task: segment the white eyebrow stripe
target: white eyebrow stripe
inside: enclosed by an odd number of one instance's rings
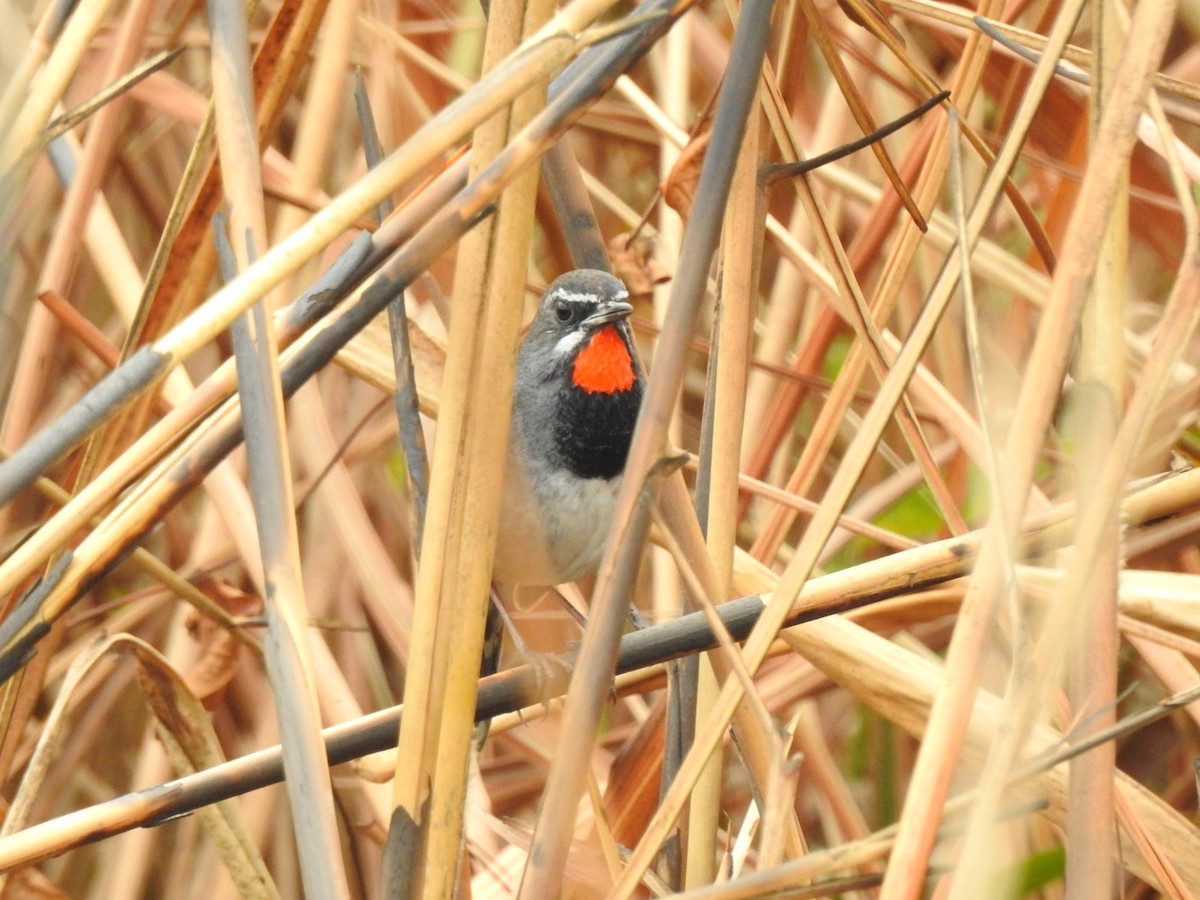
[[[554,292],[555,299],[560,299],[574,303],[596,303],[603,302],[604,298],[594,293],[580,293],[559,289]],[[613,294],[611,299],[618,300],[625,300],[628,296],[628,290],[623,290]]]
[[[555,299],[559,299],[574,303],[595,303],[600,300],[596,295],[587,293],[578,293],[562,290],[555,291]]]

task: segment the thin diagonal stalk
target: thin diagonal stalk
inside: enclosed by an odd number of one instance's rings
[[[408,324],[403,293],[388,305],[387,311],[395,377],[393,397],[400,437],[413,496],[417,548],[421,544],[428,498],[429,463],[420,416]],[[355,99],[363,141],[364,154],[369,169],[379,164],[384,154],[364,81],[360,69],[355,77]],[[395,210],[391,197],[382,199],[376,210],[377,219],[382,223]]]

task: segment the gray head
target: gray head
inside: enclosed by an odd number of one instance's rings
[[[611,478],[622,471],[642,395],[642,377],[627,319],[632,311],[624,283],[610,274],[595,270],[576,270],[559,277],[548,288],[521,347],[517,368],[517,389],[514,396],[514,432],[526,447],[541,447],[567,469],[582,478]]]
[[[542,349],[550,349],[556,357],[570,358],[585,339],[607,324],[624,320],[632,311],[627,288],[618,278],[606,272],[590,269],[577,269],[560,276],[547,288],[525,339],[526,345],[533,344]]]

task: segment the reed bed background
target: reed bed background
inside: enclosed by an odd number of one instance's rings
[[[0,6],[0,450],[1,897],[122,898],[504,896],[1190,897],[1200,892],[1197,767],[1200,751],[1199,359],[1193,335],[1200,311],[1200,8],[1193,2],[828,2],[491,4],[331,0],[3,2]],[[586,625],[550,596],[509,611],[523,642],[477,695],[491,730],[480,752],[470,750],[492,541],[523,541],[496,519],[515,345],[543,287],[564,270],[612,264],[636,297],[634,325],[652,379],[609,556],[598,578],[562,590]],[[630,602],[648,628],[622,642],[615,690],[610,678]]]

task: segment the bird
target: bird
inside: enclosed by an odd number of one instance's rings
[[[609,273],[594,269],[576,269],[561,275],[546,290],[518,351],[493,580],[501,604],[531,589],[540,591],[593,574],[600,564],[643,395],[645,378],[628,323],[633,310],[625,283]],[[505,616],[498,603],[490,604],[481,677],[498,671]]]
[[[626,286],[612,274],[596,269],[575,269],[557,278],[545,291],[518,353],[501,513],[502,530],[492,573],[498,584],[543,588],[575,580],[596,571],[600,563],[643,394],[644,378],[628,322],[633,309]]]

